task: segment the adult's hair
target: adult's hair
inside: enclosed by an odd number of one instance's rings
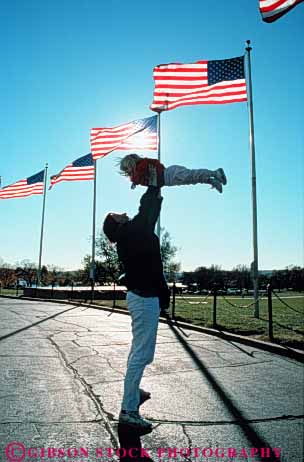
[[[117,240],[117,230],[119,225],[114,219],[112,216],[112,213],[109,213],[105,218],[103,225],[103,231],[104,233],[111,242],[115,243]]]

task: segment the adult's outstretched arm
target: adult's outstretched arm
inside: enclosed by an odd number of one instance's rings
[[[153,232],[160,213],[162,201],[163,199],[160,194],[160,188],[153,186],[149,186],[146,191],[143,195],[140,200],[140,205],[138,214],[133,218],[139,223],[147,229]]]

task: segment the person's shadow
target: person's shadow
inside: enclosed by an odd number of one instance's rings
[[[120,462],[154,462],[144,450],[142,452],[142,446],[140,437],[152,431],[152,429],[148,432],[143,432],[129,426],[129,425],[118,423],[118,435],[120,446]]]

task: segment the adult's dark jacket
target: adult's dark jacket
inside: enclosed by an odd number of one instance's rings
[[[126,223],[120,226],[117,233],[117,248],[118,256],[123,265],[125,272],[125,284],[128,290],[137,292],[143,296],[156,296],[160,297],[160,303],[161,307],[166,308],[169,303],[169,297],[167,284],[164,277],[163,268],[160,251],[160,245],[158,236],[154,232],[156,223],[160,212],[162,199],[159,195],[159,189],[150,185],[141,198],[139,210],[137,215]]]

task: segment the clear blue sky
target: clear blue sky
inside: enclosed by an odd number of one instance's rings
[[[135,0],[130,2],[93,0],[86,2],[77,0],[29,1],[13,0],[2,5],[0,32],[1,70],[0,79],[1,105],[0,170],[4,186],[38,172],[48,161],[50,174],[55,174],[71,161],[90,151],[89,132],[93,126],[111,126],[154,114],[149,109],[153,91],[152,69],[156,64],[171,62],[193,62],[200,59],[223,59],[243,55],[246,39],[251,39],[253,48],[252,61],[257,175],[259,265],[261,269],[283,268],[290,264],[303,265],[303,43],[304,5],[300,5],[273,24],[262,23],[257,0],[245,0],[206,2],[194,0],[189,3],[174,0],[146,2]],[[247,103],[236,103],[224,105],[205,105],[179,108],[162,114],[162,160],[165,165],[182,164],[194,168],[202,167],[211,168],[224,167],[229,181],[222,195],[204,185],[163,189],[162,225],[168,230],[179,249],[177,258],[185,271],[217,263],[227,270],[238,264],[249,265],[252,260],[251,186]],[[68,269],[79,268],[84,255],[90,253],[93,182],[58,183],[47,195],[43,263],[56,265]],[[42,196],[0,201],[0,257],[12,264],[23,259],[38,260]],[[98,183],[97,222],[99,230],[106,211],[114,211],[135,214],[143,187],[132,191],[127,180],[117,173],[116,160],[123,153],[115,152],[98,162]]]

